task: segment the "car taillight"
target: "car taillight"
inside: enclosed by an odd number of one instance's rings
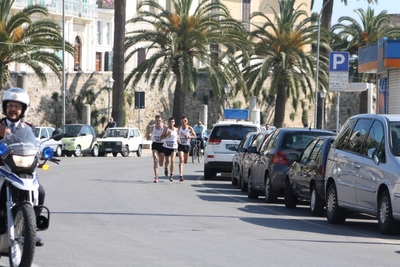
[[[275,153],[273,157],[273,163],[278,164],[280,164],[289,165],[285,154],[281,151],[279,151]]]
[[[207,145],[219,145],[221,143],[221,139],[214,138],[210,138],[207,143]]]

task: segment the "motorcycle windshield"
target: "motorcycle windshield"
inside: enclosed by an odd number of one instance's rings
[[[5,138],[1,141],[8,145],[8,152],[12,154],[21,155],[36,155],[40,147],[40,143],[36,139],[31,127],[24,123],[19,123],[18,125],[13,127],[11,126],[7,126],[5,132]]]

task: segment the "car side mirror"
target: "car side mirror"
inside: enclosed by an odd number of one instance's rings
[[[59,128],[55,130],[54,130],[52,134],[52,139],[56,140],[57,141],[61,140],[62,139],[64,134],[63,133],[61,129]]]
[[[367,151],[367,156],[372,159],[375,163],[376,164],[380,163],[379,162],[378,156],[378,152],[377,148],[372,148]]]

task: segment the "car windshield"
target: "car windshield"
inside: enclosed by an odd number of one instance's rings
[[[76,125],[69,125],[67,126],[62,126],[61,129],[64,135],[62,136],[65,137],[77,137],[79,134],[81,127],[82,126]]]
[[[107,129],[107,130],[104,135],[103,138],[112,137],[116,137],[127,138],[128,136],[128,129],[116,129],[110,128],[112,129]]]

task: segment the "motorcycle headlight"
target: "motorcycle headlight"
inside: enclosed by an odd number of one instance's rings
[[[30,167],[33,163],[35,159],[35,156],[26,156],[12,155],[15,166],[20,167]]]

